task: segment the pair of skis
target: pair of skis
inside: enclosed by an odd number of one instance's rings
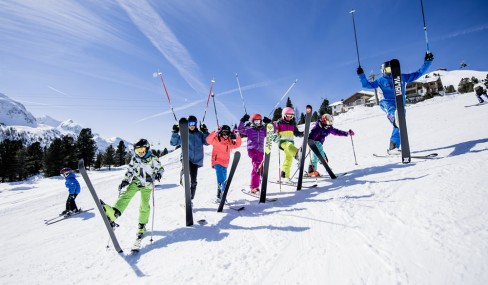
[[[188,122],[186,118],[181,118],[179,121],[182,154],[183,164],[183,178],[185,190],[185,197],[186,219],[186,226],[191,226],[194,224],[193,220],[193,216],[191,200],[190,176],[189,171],[189,135]],[[225,184],[225,188],[221,195],[221,200],[218,207],[217,212],[222,212],[231,183],[241,155],[239,151],[235,151],[234,156],[227,180]]]
[[[72,213],[68,215],[60,215],[56,217],[49,219],[44,220],[44,221],[46,225],[50,225],[56,223],[70,218],[82,213],[89,211],[94,210],[94,208],[89,208],[91,209],[80,209],[78,212]]]

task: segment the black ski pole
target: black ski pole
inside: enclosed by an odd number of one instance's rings
[[[359,67],[361,66],[360,63],[358,47],[357,37],[356,33],[356,29],[354,17],[355,10],[353,8],[350,12],[352,16],[353,25],[354,29],[355,43],[356,47],[357,57]]]
[[[205,119],[208,106],[210,98],[212,94],[213,84],[214,86],[215,80],[212,79],[210,89],[207,100],[205,109],[202,121],[203,124],[205,120]]]
[[[243,96],[240,85],[238,77],[238,75],[236,72],[236,78],[240,94],[242,103],[245,111],[245,114],[247,114],[247,112],[244,101]]]
[[[358,165],[356,158],[355,149],[352,136],[350,135],[352,146],[354,157],[355,161],[355,165]]]
[[[428,42],[427,29],[425,20],[424,11],[423,2],[424,1],[420,0],[421,4],[422,15],[424,27],[425,41],[426,41],[427,53],[430,53],[429,43]]]
[[[220,127],[218,120],[217,111],[215,101],[215,95],[213,92],[211,95],[213,102],[215,115],[217,124],[217,127]]]
[[[164,82],[163,78],[162,73],[158,71],[156,74],[156,71],[153,75],[154,77],[159,76],[161,81],[166,95],[172,112],[174,116],[176,122],[178,122],[177,118],[174,111],[173,107],[171,103],[169,93],[168,95],[167,89]]]

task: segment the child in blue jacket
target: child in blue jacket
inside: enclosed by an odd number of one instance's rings
[[[76,176],[73,171],[69,168],[64,168],[60,171],[61,177],[62,175],[65,179],[65,184],[68,189],[69,194],[66,202],[66,206],[65,210],[59,215],[70,215],[79,212],[79,210],[75,202],[75,200],[80,191],[81,188],[79,183],[76,178]]]

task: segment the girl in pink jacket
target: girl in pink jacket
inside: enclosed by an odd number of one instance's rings
[[[223,125],[218,131],[214,131],[209,134],[206,139],[207,143],[213,146],[211,161],[212,165],[216,172],[217,182],[217,200],[220,200],[222,191],[225,189],[225,184],[227,177],[227,168],[229,163],[231,151],[233,149],[240,147],[241,143],[241,138],[237,132],[233,133],[228,125]]]

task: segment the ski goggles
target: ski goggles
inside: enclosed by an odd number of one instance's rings
[[[255,119],[257,120],[253,120],[253,123],[256,125],[260,125],[261,124],[261,120]]]
[[[197,122],[195,121],[189,121],[188,124],[188,126],[196,126],[197,124]]]
[[[71,173],[69,172],[64,172],[59,175],[63,176],[65,178]]]
[[[285,118],[286,117],[290,119],[291,119],[295,116],[292,114],[285,114]]]
[[[139,148],[135,148],[134,151],[137,155],[142,156],[146,154],[146,147],[137,147]]]

